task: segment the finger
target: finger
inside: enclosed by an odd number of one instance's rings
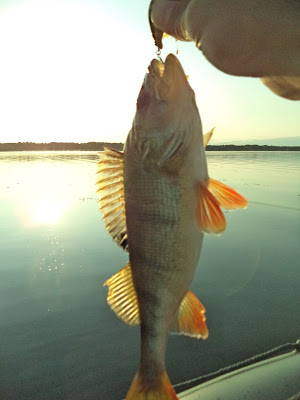
[[[269,77],[261,78],[262,83],[270,89],[274,93],[280,96],[290,100],[300,100],[300,76],[296,77],[289,77],[278,76],[274,77]]]
[[[242,1],[232,0],[152,0],[152,9],[151,18],[154,25],[160,28],[161,32],[166,32],[180,40],[193,40],[209,61],[219,69],[226,73],[234,75],[259,77],[270,76],[295,76],[300,75],[300,0],[272,0],[260,2],[253,0]]]
[[[224,72],[234,75],[259,77],[270,76],[300,75],[300,2],[296,0],[278,0],[259,2],[249,0],[242,2],[234,0],[214,0],[214,13],[207,13],[210,18],[202,22],[202,27],[197,26],[197,16],[201,11],[201,4],[208,4],[203,0],[192,0],[186,11],[185,28],[189,33],[194,35],[193,39],[206,57],[211,63]]]
[[[184,16],[184,11],[191,0],[152,0],[149,7],[149,20],[152,33],[156,44],[160,48],[162,48],[161,40],[164,32],[170,35],[179,40],[185,41],[188,40],[192,40],[192,38],[188,39],[185,35],[182,22],[181,21],[181,17]]]

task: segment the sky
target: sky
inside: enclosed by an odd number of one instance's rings
[[[156,48],[153,42],[148,22],[148,8],[151,0],[130,0],[130,8],[125,0],[32,0],[0,0],[0,142],[88,142],[93,141],[124,142],[131,126],[135,111],[137,97],[150,61],[156,57]],[[300,137],[300,103],[287,100],[274,95],[258,79],[229,76],[218,70],[207,61],[193,43],[178,42],[171,38],[164,39],[163,60],[170,51],[174,53],[178,50],[178,57],[195,92],[204,132],[216,127],[212,143],[285,137]]]

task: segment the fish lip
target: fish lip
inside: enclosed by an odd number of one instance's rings
[[[149,74],[154,78],[161,78],[164,76],[165,68],[165,64],[162,62],[156,59],[153,59],[150,64],[148,68]]]
[[[185,73],[181,65],[181,64],[175,55],[171,53],[167,57],[165,61],[165,72],[166,78],[168,81],[173,80],[175,80],[177,85],[180,83],[186,82],[187,81]]]
[[[166,58],[165,62],[160,61],[156,59],[153,59],[148,68],[150,76],[151,74],[155,78],[163,78],[166,82],[170,84],[173,80],[179,80],[179,82],[186,82],[186,76],[184,71],[178,59],[174,54],[170,53]]]
[[[164,94],[167,93],[168,89],[166,85],[164,74],[165,72],[165,64],[157,59],[153,59],[148,67],[148,71],[145,76],[144,82],[142,87],[143,91],[143,96],[145,96],[145,92],[153,98],[159,101],[164,99]]]
[[[156,99],[161,99],[163,100],[174,94],[174,91],[179,91],[182,86],[186,83],[186,76],[182,67],[179,61],[176,56],[171,53],[166,58],[165,63],[157,59],[153,59],[150,64],[148,68],[148,72],[145,77],[144,86],[148,93],[154,95]]]

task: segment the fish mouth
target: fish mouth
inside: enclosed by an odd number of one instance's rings
[[[146,89],[148,93],[152,95],[158,100],[167,100],[176,95],[176,91],[178,94],[187,83],[187,79],[183,69],[179,61],[175,55],[169,54],[166,59],[164,63],[156,59],[152,60],[148,68],[149,73],[145,76],[144,89]]]

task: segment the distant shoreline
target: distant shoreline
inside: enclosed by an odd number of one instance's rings
[[[123,143],[94,142],[82,143],[59,142],[45,143],[21,142],[16,143],[0,143],[0,152],[15,151],[103,151],[104,147],[110,147],[119,150],[123,150]],[[287,146],[265,145],[254,145],[250,144],[242,145],[237,145],[230,144],[226,145],[208,145],[206,149],[208,151],[300,151],[300,146]]]

